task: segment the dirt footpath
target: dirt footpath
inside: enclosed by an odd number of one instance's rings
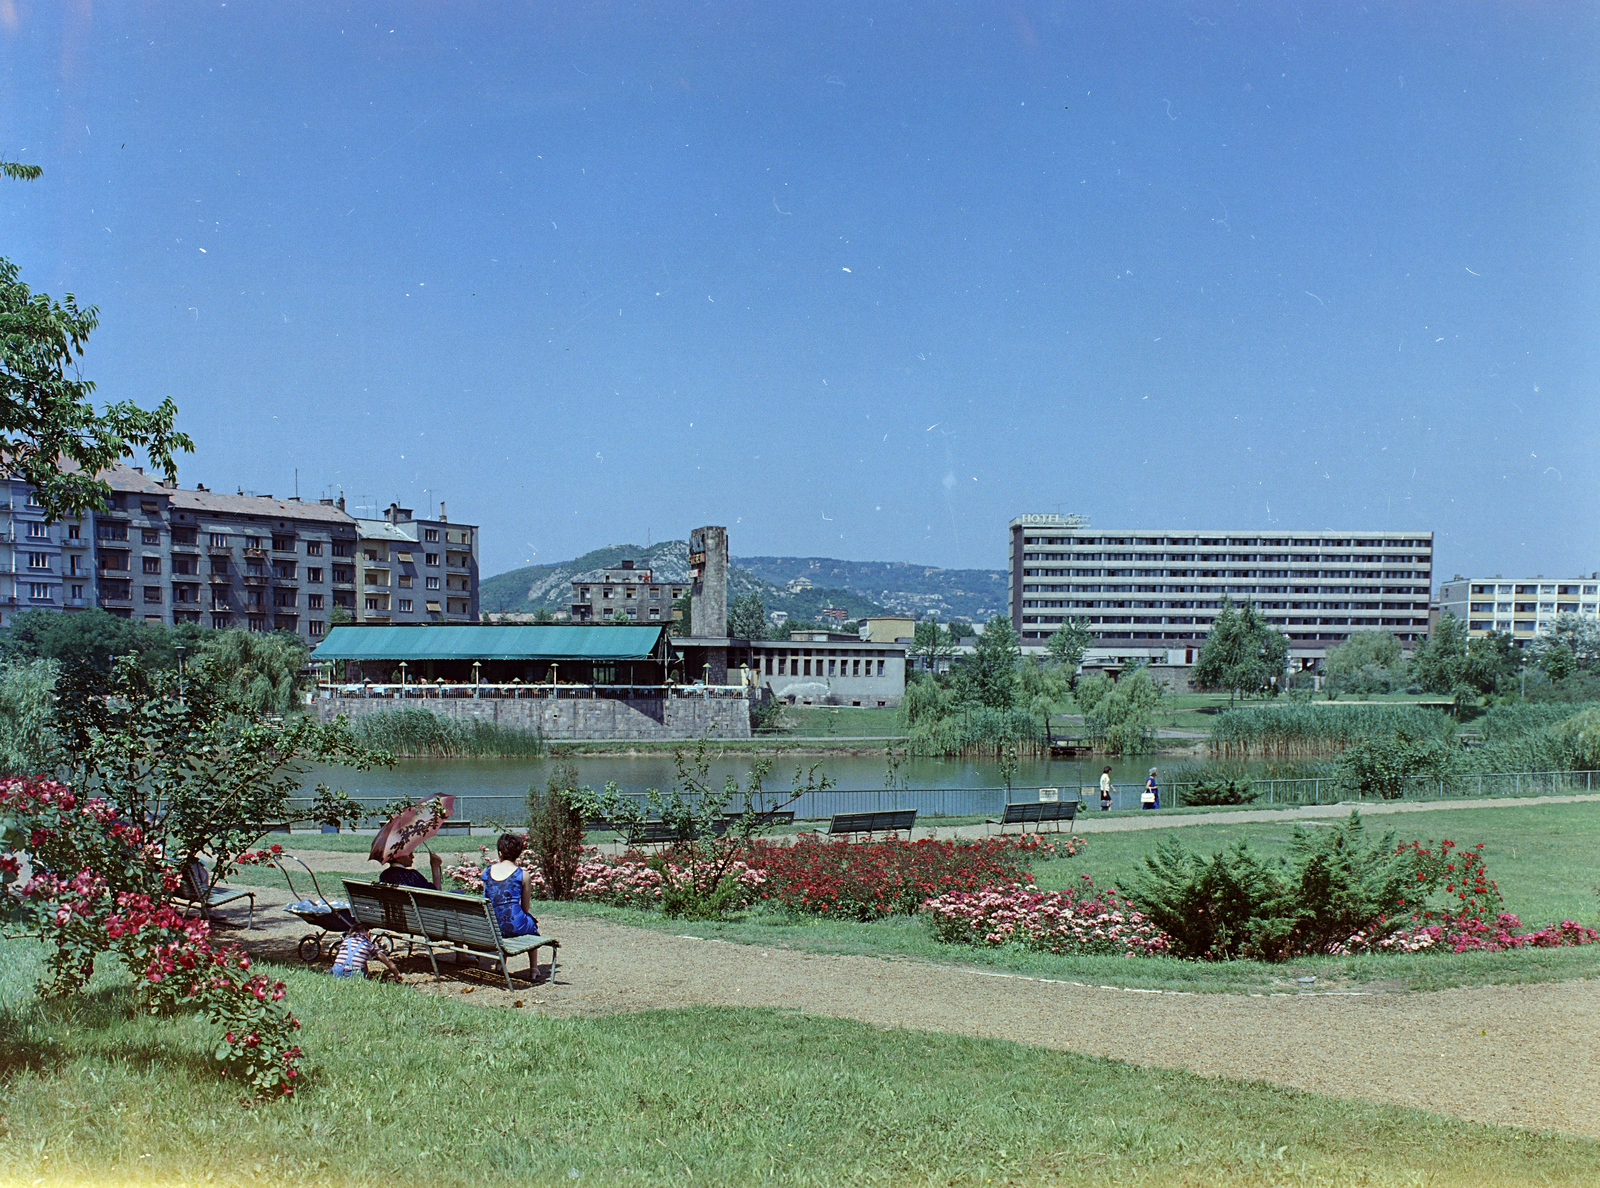
[[[1418,1107],[1487,1123],[1600,1137],[1600,1057],[1593,1040],[1600,1018],[1600,980],[1421,993],[1312,993],[1260,996],[1139,991],[1034,979],[918,960],[818,954],[661,933],[574,915],[541,917],[542,930],[564,942],[555,981],[528,988],[523,963],[511,993],[497,973],[441,962],[442,977],[434,979],[426,956],[403,961],[407,982],[420,992],[451,994],[487,1008],[539,1010],[554,1016],[587,1016],[707,1004],[793,1009],[882,1025],[994,1038],[1230,1078],[1255,1079],[1318,1093]],[[275,907],[288,897],[265,891],[256,930],[228,932],[259,954],[289,959],[305,925]]]

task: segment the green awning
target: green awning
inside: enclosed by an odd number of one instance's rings
[[[511,660],[587,660],[600,662],[649,659],[656,651],[665,630],[664,626],[528,626],[476,625],[361,626],[333,626],[311,655],[314,661],[343,660]]]

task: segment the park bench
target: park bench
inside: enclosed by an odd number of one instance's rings
[[[447,819],[441,823],[438,831],[439,835],[470,835],[473,823],[469,820],[461,820]]]
[[[1022,826],[1022,832],[1026,833],[1026,824],[1032,822],[1039,826],[1044,822],[1055,822],[1054,832],[1059,832],[1059,823],[1065,821],[1074,824],[1080,802],[1076,800],[1062,800],[1064,801],[1011,803],[1005,806],[1002,818],[986,820],[986,827],[998,825],[1003,835],[1007,825],[1018,824]]]
[[[435,976],[439,974],[433,946],[442,945],[455,952],[488,955],[497,959],[509,990],[514,989],[509,970],[509,959],[525,954],[529,956],[529,982],[539,982],[538,949],[550,948],[550,980],[554,979],[560,940],[546,936],[502,937],[487,900],[479,896],[426,890],[346,879],[344,884],[354,917],[369,928],[380,929],[405,938],[420,938],[427,948]]]
[[[828,836],[842,835],[847,836],[862,833],[869,835],[881,831],[910,833],[914,827],[917,809],[833,814],[828,829]]]
[[[256,893],[247,890],[211,885],[210,872],[198,859],[182,867],[180,886],[175,898],[179,903],[194,906],[202,919],[209,918],[211,910],[242,899],[249,899],[248,927],[253,929],[253,917]]]

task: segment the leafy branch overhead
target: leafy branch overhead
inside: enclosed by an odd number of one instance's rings
[[[174,428],[177,409],[170,397],[149,411],[127,401],[107,404],[98,412],[91,401],[96,386],[77,369],[86,341],[98,325],[98,307],[79,307],[72,293],[59,302],[45,294],[32,292],[20,278],[16,263],[0,257],[0,457],[12,475],[32,485],[48,519],[55,520],[100,508],[110,488],[94,476],[140,449],[167,483],[176,484],[175,452],[194,450],[190,437]],[[21,181],[39,177],[40,167],[0,160],[0,174]]]

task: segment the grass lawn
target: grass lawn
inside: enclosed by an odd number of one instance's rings
[[[841,706],[837,707],[796,705],[787,707],[783,710],[784,728],[780,733],[760,736],[765,739],[781,739],[786,735],[807,738],[825,738],[830,736],[886,738],[904,736],[906,728],[897,708],[889,708]]]
[[[1099,985],[1199,991],[1252,993],[1295,990],[1293,978],[1314,975],[1322,986],[1374,986],[1421,991],[1484,984],[1551,981],[1594,976],[1600,971],[1600,948],[1590,947],[1488,953],[1315,957],[1284,964],[1191,962],[1165,958],[1133,959],[1042,954],[1012,949],[973,949],[936,943],[918,918],[899,917],[870,923],[815,920],[760,906],[721,922],[688,924],[653,913],[588,904],[549,904],[537,908],[535,915],[585,914],[675,933],[687,932],[740,942],[825,952],[909,956]],[[1488,872],[1499,884],[1507,906],[1531,929],[1568,918],[1595,925],[1597,915],[1595,854],[1600,847],[1600,803],[1455,810],[1368,817],[1369,827],[1381,833],[1393,828],[1400,840],[1447,837],[1465,846],[1484,840]],[[1078,858],[1037,863],[1033,873],[1039,886],[1059,889],[1088,874],[1100,886],[1125,886],[1166,830],[1094,834]],[[1294,824],[1287,822],[1222,824],[1183,827],[1176,835],[1190,848],[1209,855],[1242,837],[1267,855],[1283,853]],[[356,850],[347,869],[354,875],[372,877],[362,838],[304,834],[318,848]],[[244,869],[230,883],[281,887],[282,881],[274,870]]]
[[[38,947],[13,940],[0,949],[0,1063],[5,1079],[4,1119],[0,1123],[0,1182],[22,1184],[530,1184],[1020,1184],[1292,1186],[1335,1185],[1590,1185],[1600,1180],[1600,1142],[1470,1124],[1410,1110],[1133,1066],[995,1041],[886,1029],[780,1011],[709,1008],[565,1020],[289,970],[290,1000],[302,1020],[308,1082],[296,1100],[246,1109],[207,1066],[209,1028],[196,1017],[158,1020],[132,1015],[124,987],[103,974],[88,994],[48,1004],[32,996]]]

